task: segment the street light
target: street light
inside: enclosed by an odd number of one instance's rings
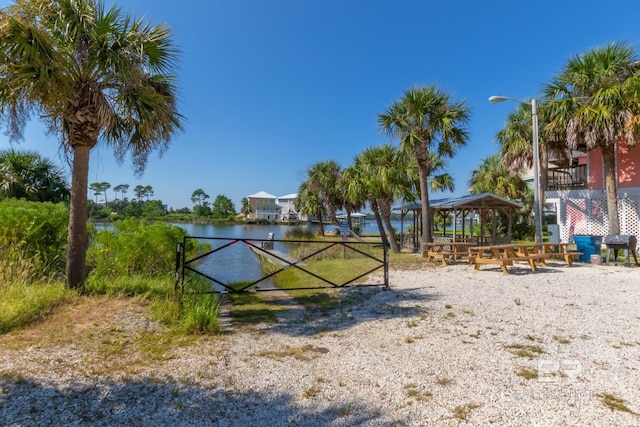
[[[534,211],[535,233],[535,239],[536,243],[542,243],[542,212],[540,196],[539,153],[538,121],[537,106],[537,101],[534,97],[530,102],[513,98],[501,96],[492,96],[487,100],[493,104],[509,100],[521,103],[521,104],[530,105],[532,114],[533,154],[534,191]]]

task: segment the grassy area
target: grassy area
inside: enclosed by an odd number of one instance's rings
[[[41,320],[48,315],[57,307],[73,299],[75,294],[62,283],[57,282],[40,282],[30,283],[17,281],[15,282],[4,282],[0,287],[0,333],[5,333],[9,331],[23,327],[35,321]]]
[[[205,280],[188,278],[183,301],[176,300],[173,279],[170,274],[151,277],[145,274],[107,275],[91,274],[87,282],[86,290],[89,297],[102,295],[141,298],[149,302],[149,310],[153,318],[170,328],[173,334],[218,333],[218,296],[206,293],[211,285]],[[77,294],[66,287],[62,279],[49,279],[34,271],[28,259],[14,257],[9,263],[6,258],[0,266],[0,333],[21,328],[33,322],[44,319],[58,307],[71,303],[78,298]],[[299,287],[314,288],[331,285],[293,267],[275,275],[276,284],[286,291],[307,309],[326,312],[351,303],[349,293],[330,288],[324,289],[292,290]],[[378,262],[354,251],[338,245],[305,261],[304,268],[339,285],[378,266]],[[278,312],[288,308],[268,300],[263,294],[229,294],[232,321],[238,325],[276,322]],[[418,254],[389,254],[391,268],[417,269],[424,267],[424,259]],[[382,252],[379,247],[354,246],[382,260]],[[303,257],[323,247],[311,244],[299,250],[298,257]],[[382,267],[373,274],[382,275]],[[367,281],[365,277],[357,281],[361,283]],[[188,292],[199,294],[189,297]],[[273,265],[267,268],[281,268]]]
[[[297,259],[305,259],[304,264],[300,266],[306,271],[296,268],[289,268],[279,272],[272,278],[275,284],[293,297],[296,301],[307,309],[326,313],[332,310],[354,303],[352,294],[343,292],[338,288],[332,288],[333,285],[339,286],[370,282],[366,274],[372,271],[380,277],[375,283],[382,284],[383,267],[381,263],[383,256],[381,248],[375,246],[353,245],[359,250],[375,258],[373,259],[349,248],[337,245],[310,257],[315,252],[326,248],[327,244],[317,243],[298,245],[289,252]],[[266,258],[262,258],[263,273],[268,274],[281,269],[280,265]],[[397,254],[396,261],[406,263],[414,263],[420,259],[415,256]],[[353,282],[353,278],[364,275]]]
[[[235,326],[243,327],[254,326],[261,323],[271,324],[277,322],[277,315],[279,312],[287,309],[286,307],[266,300],[262,296],[255,293],[244,293],[242,294],[228,294],[228,298],[231,305],[230,314],[232,322]]]
[[[35,321],[41,320],[51,313],[55,308],[73,299],[76,294],[67,288],[62,281],[51,274],[43,273],[42,269],[38,267],[42,264],[36,256],[30,255],[26,251],[16,250],[6,245],[0,249],[0,309],[0,333],[5,333],[9,331],[23,327]]]

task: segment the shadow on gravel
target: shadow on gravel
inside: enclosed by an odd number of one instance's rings
[[[528,265],[521,264],[523,265],[512,265],[506,268],[509,270],[509,275],[514,276],[526,276],[540,274],[553,274],[562,273],[562,270],[558,270],[557,268],[548,268],[556,266],[551,265],[549,267],[539,266],[537,271],[533,271]],[[475,272],[478,274],[486,273],[493,274],[504,274],[500,268],[501,267],[490,265],[483,265],[481,269]],[[576,268],[574,267],[566,267],[569,268]]]
[[[287,306],[287,309],[279,312],[277,322],[261,326],[260,330],[280,333],[292,336],[307,336],[325,332],[337,331],[350,328],[360,323],[397,318],[407,318],[423,315],[428,312],[428,303],[440,298],[440,295],[426,292],[422,287],[397,289],[380,287],[352,287],[339,290],[332,295],[325,293],[319,293],[312,296],[296,296],[295,291],[291,292],[292,297],[287,296],[265,300],[265,304],[272,304],[276,306]],[[232,325],[225,333],[233,333],[234,329]],[[323,296],[328,299],[336,299],[333,301],[322,301]]]
[[[507,267],[510,275],[515,276],[524,276],[542,274],[546,275],[549,274],[555,274],[562,273],[562,270],[557,268],[577,268],[575,267],[568,267],[565,265],[561,265],[559,266],[551,264],[547,267],[543,266],[537,266],[537,271],[532,271],[530,267],[524,263],[520,265]],[[498,266],[485,265],[476,273],[496,273],[503,274],[502,269]]]
[[[237,393],[223,389],[208,389],[192,384],[188,385],[172,380],[162,380],[152,379],[119,383],[100,380],[87,384],[87,380],[59,385],[38,383],[28,379],[0,374],[0,425],[84,425],[89,426],[120,425],[151,426],[213,425],[220,426],[265,425],[360,425],[370,423],[383,426],[403,424],[399,421],[384,423],[376,420],[381,417],[381,412],[347,399],[327,405],[322,402],[323,409],[317,411],[296,407],[290,395],[271,396],[263,393]]]

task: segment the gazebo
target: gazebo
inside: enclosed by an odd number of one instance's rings
[[[521,209],[524,205],[490,193],[479,193],[454,198],[436,199],[430,201],[430,208],[432,212],[432,222],[436,212],[443,212],[445,217],[453,212],[453,228],[448,236],[446,224],[442,229],[442,235],[433,234],[435,241],[474,241],[479,244],[492,244],[511,241],[512,221],[512,213],[514,209]],[[420,248],[421,212],[422,208],[421,203],[410,203],[395,209],[401,211],[401,234],[403,238],[402,245],[411,244],[416,251]],[[491,236],[484,236],[481,231],[480,236],[473,236],[474,219],[478,213],[481,230],[484,230],[484,218],[490,217],[492,227]],[[497,212],[504,212],[508,219],[507,236],[497,236],[496,217]],[[404,220],[409,211],[413,213],[413,234],[406,236],[409,241],[405,241]],[[458,220],[460,220],[462,233],[458,236]],[[467,219],[469,225],[467,234]]]

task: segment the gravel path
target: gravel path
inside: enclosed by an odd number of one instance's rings
[[[511,425],[549,426],[554,425],[636,426],[640,424],[640,268],[553,264],[534,273],[527,268],[514,267],[508,276],[490,267],[475,272],[472,267],[463,264],[444,267],[430,265],[416,271],[391,271],[389,290],[373,288],[343,290],[355,303],[332,313],[311,313],[295,305],[275,324],[229,330],[223,337],[197,339],[195,343],[171,349],[165,356],[143,364],[135,351],[106,371],[90,369],[100,355],[74,345],[13,348],[5,338],[0,349],[0,425],[93,425],[344,426]],[[154,329],[137,315],[126,321],[129,328]]]

